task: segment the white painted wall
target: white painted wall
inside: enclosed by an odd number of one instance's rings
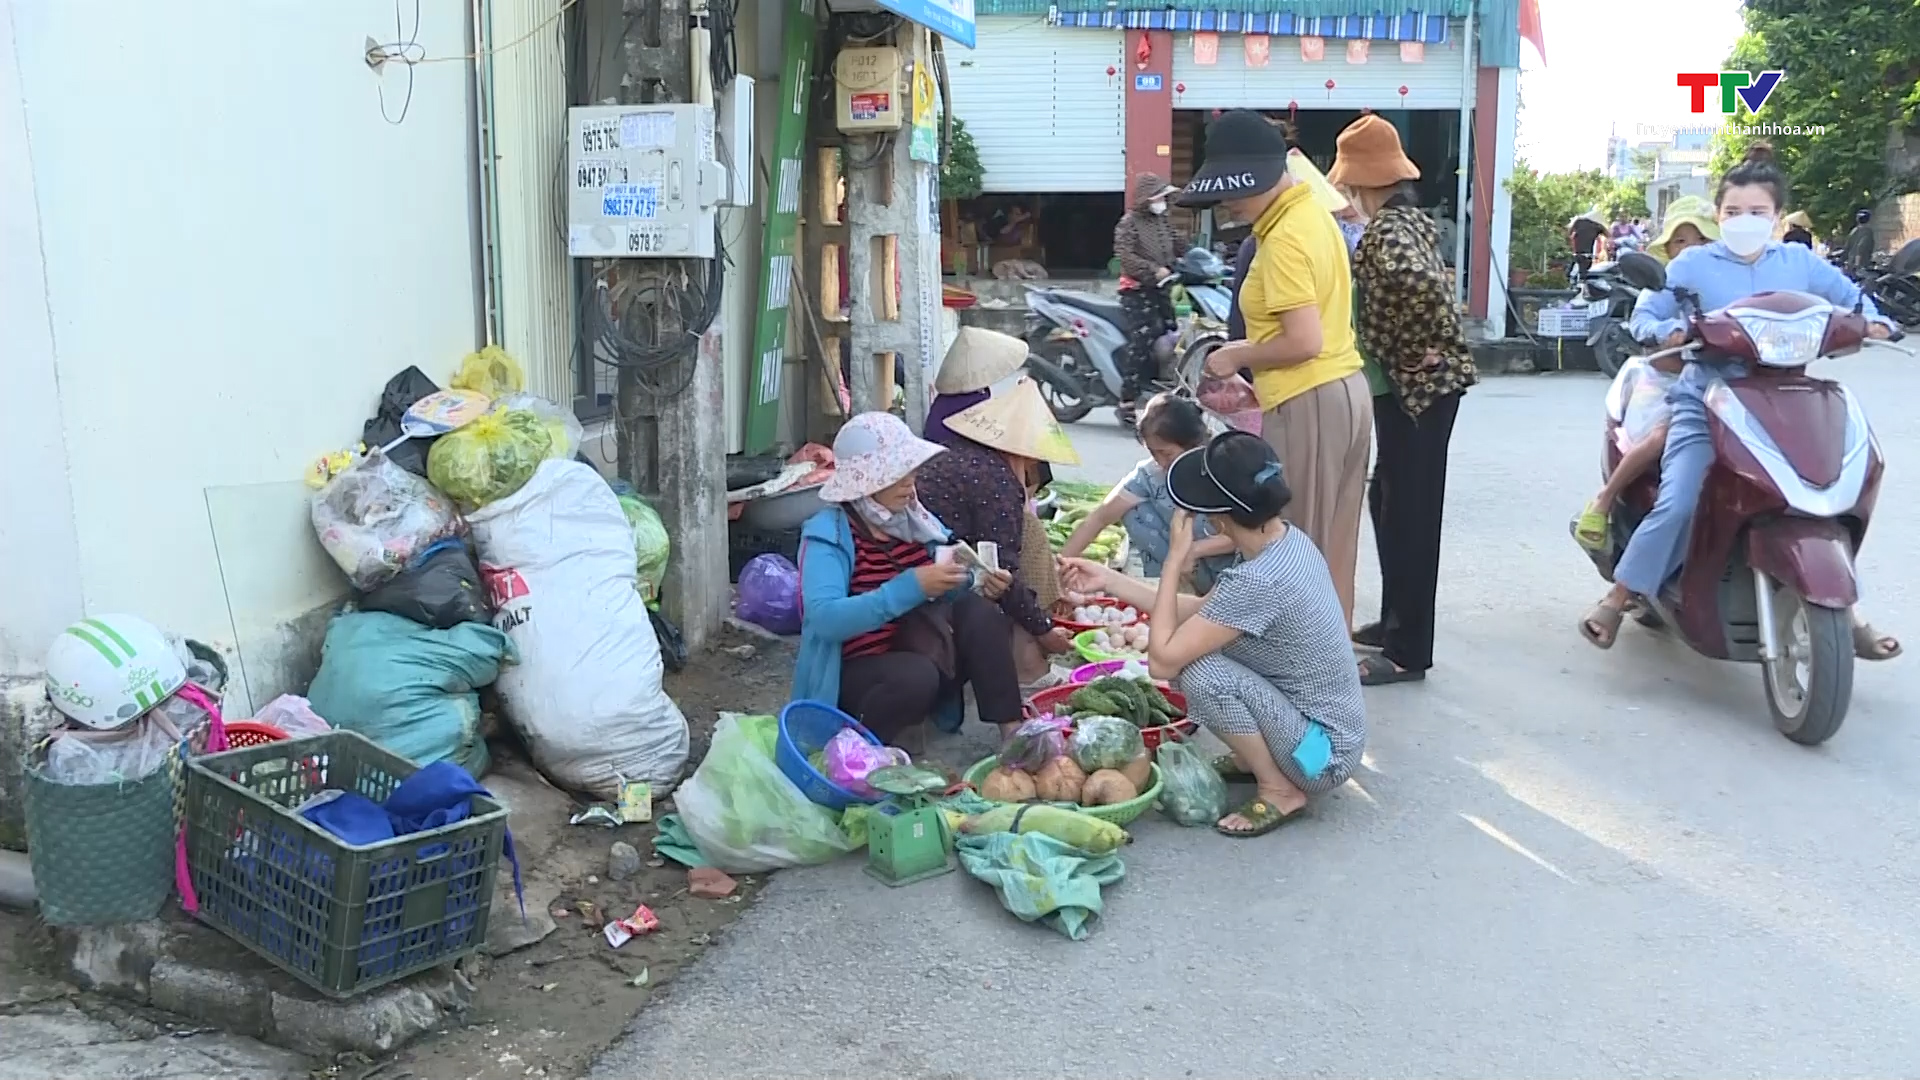
[[[394,38],[394,0],[203,0],[189,5],[132,0],[0,0],[0,325],[6,326],[6,391],[0,395],[0,565],[8,566],[9,598],[0,608],[0,673],[30,665],[60,625],[80,611],[132,611],[204,640],[270,651],[270,628],[339,594],[345,586],[312,539],[300,476],[316,455],[354,442],[387,377],[411,363],[441,380],[476,342],[476,280],[468,64],[459,60],[369,71],[365,40]],[[430,58],[467,53],[467,4],[422,4],[417,33],[403,4],[403,32]]]
[[[1497,182],[1494,189],[1493,212],[1490,228],[1491,270],[1489,275],[1488,314],[1489,331],[1496,340],[1505,336],[1509,307],[1508,297],[1509,283],[1507,269],[1510,265],[1511,194],[1505,182],[1513,173],[1516,155],[1519,68],[1502,68],[1498,78],[1496,136],[1494,171]]]

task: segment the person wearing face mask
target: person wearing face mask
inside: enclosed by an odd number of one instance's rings
[[[1182,194],[1181,205],[1225,204],[1236,220],[1251,221],[1258,244],[1236,304],[1246,323],[1246,340],[1222,344],[1207,357],[1206,372],[1222,378],[1248,368],[1264,419],[1262,432],[1286,468],[1293,495],[1286,516],[1311,538],[1325,557],[1344,611],[1351,622],[1361,516],[1373,428],[1373,403],[1357,346],[1352,314],[1353,286],[1345,238],[1314,183],[1294,176],[1283,134],[1255,111],[1235,110],[1212,122],[1207,131],[1205,161]]]
[[[1140,173],[1134,180],[1132,208],[1117,223],[1114,235],[1114,250],[1120,266],[1120,298],[1128,339],[1122,396],[1122,419],[1130,422],[1137,399],[1159,374],[1153,344],[1176,324],[1171,295],[1164,283],[1172,274],[1171,267],[1182,252],[1181,240],[1168,218],[1168,198],[1179,190],[1156,173]]]
[[[1774,242],[1775,223],[1786,202],[1787,184],[1768,144],[1759,142],[1721,179],[1716,198],[1719,241],[1684,250],[1667,265],[1667,290],[1642,292],[1629,325],[1634,338],[1672,349],[1687,341],[1690,329],[1672,289],[1682,286],[1696,295],[1701,309],[1711,311],[1762,291],[1796,291],[1816,295],[1845,310],[1861,304],[1871,338],[1886,339],[1896,329],[1844,274],[1802,245]],[[1625,611],[1634,596],[1653,596],[1678,570],[1684,557],[1692,517],[1714,454],[1704,396],[1715,380],[1745,377],[1745,363],[1704,357],[1691,357],[1670,393],[1667,439],[1661,460],[1661,483],[1656,505],[1636,529],[1615,567],[1613,588],[1580,623],[1581,634],[1601,649],[1612,647]],[[1856,657],[1867,660],[1888,660],[1902,651],[1898,639],[1875,632],[1855,609],[1853,634]]]
[[[1008,733],[1022,721],[1022,705],[1008,622],[996,603],[1013,581],[1007,572],[987,573],[936,558],[934,548],[951,540],[948,528],[920,503],[915,480],[920,468],[947,448],[914,436],[903,421],[887,412],[868,412],[851,417],[834,439],[835,472],[819,492],[827,506],[804,522],[799,552],[802,626],[791,697],[835,703],[892,746],[915,734],[936,711],[953,712],[963,687],[971,685],[980,718]]]

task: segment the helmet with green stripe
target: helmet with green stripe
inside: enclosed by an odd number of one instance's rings
[[[184,664],[159,628],[133,615],[108,614],[83,619],[64,630],[49,648],[46,660],[46,685],[51,703],[69,718],[86,727],[101,730],[120,728],[157,705],[185,685],[186,675]]]

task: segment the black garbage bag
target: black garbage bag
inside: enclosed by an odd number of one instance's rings
[[[667,671],[677,673],[685,668],[688,658],[688,651],[683,637],[678,627],[656,610],[649,606],[648,612],[661,652],[663,663]]]
[[[363,425],[362,440],[369,449],[385,446],[402,436],[401,422],[406,410],[419,400],[440,390],[439,386],[416,367],[410,366],[390,379],[384,390],[376,414]],[[407,471],[423,477],[427,476],[427,454],[436,437],[423,437],[408,440],[396,447],[388,457]]]
[[[490,599],[473,558],[462,540],[447,538],[434,543],[394,578],[360,597],[362,610],[391,613],[435,629],[450,629],[464,622],[489,623],[493,615]]]

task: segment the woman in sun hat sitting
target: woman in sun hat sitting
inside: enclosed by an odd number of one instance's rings
[[[827,506],[804,523],[800,551],[802,630],[792,689],[793,698],[835,703],[891,745],[915,731],[944,703],[956,702],[963,686],[971,685],[980,718],[1009,732],[1023,717],[1007,622],[995,603],[1013,580],[1006,572],[987,574],[935,558],[933,546],[949,542],[950,532],[917,497],[916,474],[946,448],[914,436],[903,421],[887,412],[868,412],[850,418],[834,439],[835,473],[819,491]]]
[[[1168,472],[1168,492],[1181,509],[1172,532],[1171,565],[1184,567],[1193,558],[1192,514],[1206,515],[1218,533],[1231,539],[1240,558],[1203,598],[1178,593],[1179,572],[1164,573],[1157,588],[1085,560],[1066,560],[1068,587],[1103,592],[1152,612],[1148,661],[1153,677],[1174,679],[1187,700],[1188,715],[1226,743],[1232,755],[1217,766],[1229,779],[1252,780],[1257,795],[1217,822],[1217,830],[1234,837],[1260,836],[1305,815],[1311,797],[1338,788],[1359,764],[1367,733],[1365,707],[1342,608],[1324,560],[1310,538],[1281,517],[1291,497],[1281,464],[1270,445],[1254,435],[1235,431],[1216,436],[1208,445],[1182,454]]]

